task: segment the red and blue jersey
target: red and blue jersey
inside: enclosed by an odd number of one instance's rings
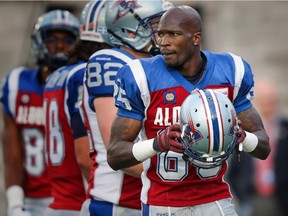
[[[253,98],[254,81],[253,74],[248,63],[240,57],[229,53],[217,54],[206,51],[203,52],[207,59],[206,69],[200,81],[194,85],[182,76],[178,70],[167,67],[161,54],[152,58],[136,60],[121,68],[117,74],[116,81],[115,103],[118,108],[117,115],[138,120],[143,121],[143,126],[139,136],[144,140],[156,137],[158,131],[165,128],[170,125],[180,123],[179,118],[181,104],[188,95],[195,89],[217,89],[228,96],[233,103],[237,113],[246,110],[252,106],[251,99]],[[141,194],[141,200],[146,204],[160,206],[173,206],[177,207],[192,206],[231,197],[228,184],[222,179],[227,169],[227,163],[225,162],[220,166],[210,169],[196,168],[184,160],[181,154],[170,151],[160,153],[144,161],[144,172],[142,175],[143,186]]]
[[[50,184],[48,179],[44,154],[44,144],[45,140],[44,135],[43,108],[42,109],[43,99],[43,87],[40,82],[38,70],[31,69],[23,67],[19,67],[11,71],[11,72],[5,79],[2,86],[2,90],[1,101],[3,105],[3,112],[13,118],[17,125],[20,132],[22,144],[25,155],[24,163],[25,171],[25,183],[24,188],[25,196],[32,198],[43,198],[51,196]]]
[[[49,177],[52,187],[52,194],[54,199],[50,206],[51,208],[69,210],[80,210],[85,198],[85,192],[83,178],[75,156],[74,143],[74,138],[71,123],[72,116],[79,111],[79,103],[82,99],[83,78],[85,70],[86,63],[77,63],[77,64],[60,68],[53,73],[49,78],[45,86],[44,95],[45,128],[46,138],[46,151]]]

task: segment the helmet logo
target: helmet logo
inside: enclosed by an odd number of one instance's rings
[[[131,11],[129,10],[134,10],[138,8],[143,7],[137,3],[137,0],[118,0],[112,7],[113,10],[116,6],[118,9],[116,16],[113,21],[113,24],[118,21],[123,17],[129,13]]]
[[[188,143],[194,143],[202,139],[203,137],[203,136],[200,131],[195,129],[193,120],[190,113],[187,114],[188,122],[186,125],[184,125],[183,135],[182,133],[182,138],[183,138],[185,134],[185,136]]]

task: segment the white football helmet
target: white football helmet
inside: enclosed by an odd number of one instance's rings
[[[197,90],[194,91],[186,98],[181,106],[180,112],[181,138],[184,145],[184,154],[183,158],[186,159],[195,166],[203,168],[212,168],[221,165],[223,161],[227,159],[232,152],[236,144],[236,137],[235,128],[237,124],[237,119],[236,112],[233,105],[226,95],[216,90]]]
[[[65,62],[69,59],[65,56],[61,55],[50,55],[47,48],[45,43],[47,36],[47,32],[55,30],[62,30],[70,32],[74,38],[73,37],[74,42],[79,35],[79,31],[80,25],[79,20],[72,14],[68,11],[64,10],[53,10],[46,13],[39,17],[33,29],[32,36],[32,49],[35,60],[39,63],[43,62],[47,62],[51,64],[61,64],[61,62]]]
[[[107,0],[91,0],[91,1],[87,3],[82,11],[81,15],[80,24],[80,39],[82,40],[91,41],[110,44],[109,36],[108,35],[105,20],[105,16],[107,4]]]
[[[152,39],[153,34],[157,31],[157,26],[155,26],[155,22],[159,21],[159,20],[162,15],[168,8],[174,6],[169,1],[163,0],[155,0],[151,1],[145,0],[111,0],[109,4],[106,14],[106,23],[111,42],[116,45],[123,45],[128,47],[134,50],[141,51],[145,47],[151,42],[151,46],[148,52],[153,55],[160,53],[158,47]],[[133,32],[137,37],[131,37],[128,33]]]

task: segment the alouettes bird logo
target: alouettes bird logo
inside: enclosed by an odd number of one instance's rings
[[[135,0],[119,0],[112,6],[112,10],[117,7],[118,10],[117,11],[116,16],[113,21],[113,24],[118,21],[127,14],[128,14],[130,10],[134,10],[143,6],[139,5],[137,1]]]

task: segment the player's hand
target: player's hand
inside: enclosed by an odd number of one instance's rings
[[[244,130],[241,125],[241,121],[239,119],[238,122],[235,128],[234,129],[236,134],[237,140],[236,142],[239,144],[243,142],[246,137],[246,134]]]
[[[164,130],[160,132],[154,140],[153,145],[154,150],[160,152],[175,151],[173,152],[183,153],[183,144],[176,140],[180,140],[181,136],[180,125],[175,124],[168,127]]]
[[[9,216],[31,216],[31,214],[27,211],[26,211],[21,207],[16,207],[11,209],[7,212],[9,212],[8,215]]]

